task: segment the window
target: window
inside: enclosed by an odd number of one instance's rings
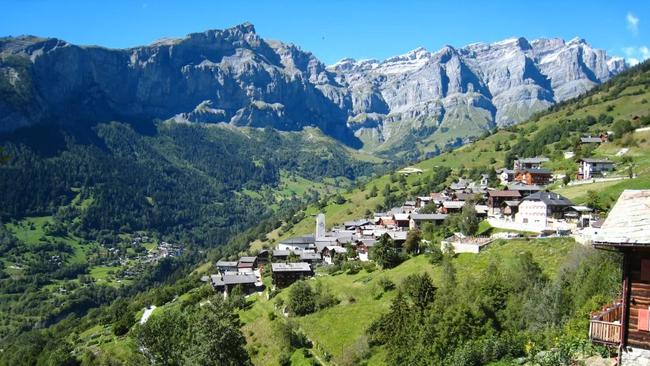
[[[650,282],[650,259],[641,259],[641,263],[640,280],[646,282]]]

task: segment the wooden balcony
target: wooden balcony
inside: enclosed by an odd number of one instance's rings
[[[617,302],[608,306],[607,306],[600,312],[592,314],[590,321],[589,335],[592,342],[610,345],[619,345],[621,338],[621,334],[622,302]]]

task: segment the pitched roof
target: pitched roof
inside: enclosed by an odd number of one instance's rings
[[[549,161],[549,158],[541,156],[540,157],[524,158],[522,158],[518,159],[520,163],[537,164],[547,162]]]
[[[539,191],[543,188],[539,186],[534,184],[530,185],[518,183],[508,184],[508,190],[521,191]]]
[[[488,191],[488,195],[491,197],[505,197],[510,198],[517,197],[521,197],[521,195],[518,190],[501,190],[497,191]]]
[[[590,158],[583,158],[579,160],[582,161],[589,163],[610,164],[613,164],[614,162],[608,159]]]
[[[321,258],[321,254],[319,253],[303,251],[303,252],[300,253],[300,259],[303,260],[320,260]]]
[[[519,169],[517,172],[517,173],[522,172],[527,172],[531,174],[549,174],[553,173],[548,169],[542,168],[523,168],[525,169]]]
[[[311,272],[311,267],[308,263],[302,262],[298,262],[294,263],[272,263],[272,272],[302,272],[306,271]]]
[[[217,267],[237,267],[238,262],[234,261],[226,261],[219,260],[216,264]]]
[[[244,257],[240,257],[239,262],[240,263],[254,263],[257,259],[257,257],[250,256],[246,256]]]
[[[443,203],[443,207],[448,208],[461,208],[465,205],[465,201],[444,201]]]
[[[569,199],[556,193],[552,192],[547,192],[541,191],[530,195],[530,196],[524,198],[523,201],[540,201],[544,202],[547,206],[572,206],[573,204]]]
[[[438,221],[446,219],[449,216],[446,214],[411,214],[411,219],[415,221]]]
[[[237,274],[211,275],[211,278],[214,286],[232,285],[241,284],[253,284],[257,282],[257,277],[253,274],[249,274],[239,273]]]
[[[650,190],[625,190],[619,197],[616,203],[608,215],[600,230],[600,234],[593,240],[598,243],[609,244],[650,244]]]
[[[583,143],[601,143],[602,141],[600,137],[581,137],[580,141]]]
[[[316,241],[313,235],[307,235],[305,236],[294,237],[292,238],[286,239],[280,242],[281,244],[294,245],[299,245],[312,244]]]
[[[409,219],[409,214],[407,213],[404,213],[400,214],[395,214],[394,216],[396,221],[404,221]]]
[[[393,240],[406,240],[407,234],[407,232],[405,231],[392,231],[387,233]]]

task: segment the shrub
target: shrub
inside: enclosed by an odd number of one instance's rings
[[[391,280],[384,276],[379,278],[377,284],[381,287],[384,292],[387,292],[395,289],[396,287],[395,283],[391,281]]]
[[[314,292],[311,287],[306,281],[302,280],[295,283],[291,288],[288,295],[287,306],[289,314],[301,316],[314,312],[316,307]]]

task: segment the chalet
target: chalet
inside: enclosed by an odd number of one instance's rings
[[[369,253],[371,249],[377,243],[376,239],[372,238],[364,238],[358,240],[355,245],[358,256],[360,261],[368,261],[369,259]]]
[[[272,253],[272,259],[274,262],[281,261],[286,261],[288,258],[293,252],[292,250],[274,250]]]
[[[251,271],[255,268],[257,267],[257,257],[255,256],[249,256],[245,257],[241,257],[239,260],[237,267],[239,271]]]
[[[509,183],[514,181],[515,175],[515,170],[511,170],[506,168],[502,168],[497,171],[499,179],[500,179],[502,185],[506,185]]]
[[[590,339],[597,343],[619,346],[619,365],[650,365],[650,194],[650,190],[625,190],[620,196],[594,239],[594,246],[599,249],[620,251],[623,255],[621,299],[617,300],[591,316],[589,332]]]
[[[288,239],[282,241],[278,243],[277,250],[300,250],[313,249],[315,246],[315,237],[312,235],[308,235],[304,236],[301,236]]]
[[[257,264],[259,265],[264,263],[268,263],[270,260],[272,255],[271,251],[267,249],[262,249],[257,255]]]
[[[362,229],[367,226],[372,224],[373,223],[369,220],[365,219],[358,219],[360,220],[346,221],[342,224],[346,230],[355,230]]]
[[[516,171],[514,181],[519,182],[530,185],[534,184],[537,185],[545,185],[551,182],[552,174],[551,170],[540,168],[528,168]]]
[[[478,194],[461,192],[455,192],[453,196],[454,196],[454,200],[459,201],[466,201],[473,200],[479,196]]]
[[[578,161],[578,168],[577,179],[581,180],[584,179],[590,179],[594,177],[602,176],[611,171],[614,170],[614,164],[612,160],[606,159],[584,158]]]
[[[315,264],[323,262],[322,261],[322,257],[321,253],[314,252],[308,251],[304,251],[299,253],[299,258],[300,262],[303,262],[311,264]]]
[[[417,197],[415,203],[416,201],[415,207],[417,208],[421,208],[434,201],[434,199],[433,197],[425,196],[419,196],[420,197]]]
[[[236,261],[230,261],[218,260],[216,264],[217,270],[222,273],[227,272],[234,272],[238,271],[238,262]]]
[[[518,207],[521,201],[517,200],[507,200],[502,202],[500,210],[501,214],[507,218],[511,219],[512,220],[515,216],[518,211]]]
[[[607,133],[602,133],[598,136],[594,136],[588,135],[590,136],[584,136],[580,138],[580,144],[600,144],[606,142],[607,142],[609,137]]]
[[[481,187],[488,187],[489,183],[489,174],[481,174],[481,178],[479,183]]]
[[[498,191],[494,190],[492,191],[488,191],[488,202],[487,200],[488,214],[491,215],[499,215],[501,212],[502,205],[505,201],[512,200],[520,200],[521,196],[520,192],[515,190],[502,190]]]
[[[323,261],[328,264],[333,264],[336,256],[336,254],[345,254],[347,251],[347,249],[341,246],[327,246],[321,251]]]
[[[410,231],[421,227],[422,224],[428,222],[435,224],[440,224],[449,216],[445,214],[412,214],[410,217],[409,227]]]
[[[540,169],[542,166],[542,164],[549,161],[547,157],[539,156],[541,157],[526,158],[522,158],[515,160],[514,165],[514,170],[536,169]]]
[[[462,178],[461,178],[457,181],[459,182],[452,183],[449,188],[454,191],[464,191],[468,186],[469,182],[466,180]]]
[[[488,237],[472,237],[466,236],[461,233],[455,233],[455,234],[441,241],[441,249],[444,253],[448,245],[452,247],[455,253],[472,253],[477,254],[489,244],[493,240]]]
[[[399,214],[395,214],[394,217],[395,222],[397,227],[402,228],[408,228],[409,226],[410,214],[406,213],[403,213]]]
[[[582,228],[589,227],[591,222],[593,219],[592,212],[594,210],[586,206],[569,206],[565,212],[564,216],[567,221],[573,224],[578,228]]]
[[[397,227],[397,222],[393,216],[387,216],[385,217],[381,217],[379,220],[378,225],[386,227]]]
[[[230,272],[221,274],[211,275],[211,281],[215,290],[222,291],[226,294],[230,292],[235,287],[239,285],[247,293],[261,289],[264,285],[257,278],[256,274],[250,273],[234,273]]]
[[[488,207],[487,205],[479,204],[474,205],[477,217],[482,218],[486,218],[488,213]]]
[[[312,276],[313,272],[311,266],[307,263],[300,262],[296,263],[273,263],[271,268],[273,284],[279,288],[287,287],[296,281],[306,277]]]
[[[339,238],[334,236],[324,236],[326,237],[321,237],[316,240],[315,245],[315,251],[320,253],[326,246],[336,246],[340,245]]]
[[[443,192],[440,192],[438,193],[435,192],[430,194],[431,199],[436,203],[439,204],[450,199],[448,195],[447,194]]]
[[[527,197],[523,198],[518,207],[518,211],[515,217],[515,221],[524,227],[529,230],[544,230],[557,220],[564,219],[564,214],[567,208],[573,205],[570,200],[556,193],[550,192],[538,192]]]
[[[530,195],[538,192],[542,190],[542,187],[539,186],[534,184],[530,185],[529,184],[517,183],[512,183],[507,186],[507,190],[516,191],[520,193],[521,197],[526,197]]]
[[[461,212],[462,208],[465,204],[465,201],[446,201],[442,203],[442,206],[441,213],[446,214],[457,213]]]
[[[401,247],[402,244],[406,241],[407,233],[406,231],[389,231],[387,233],[393,241],[395,245],[396,246]]]

